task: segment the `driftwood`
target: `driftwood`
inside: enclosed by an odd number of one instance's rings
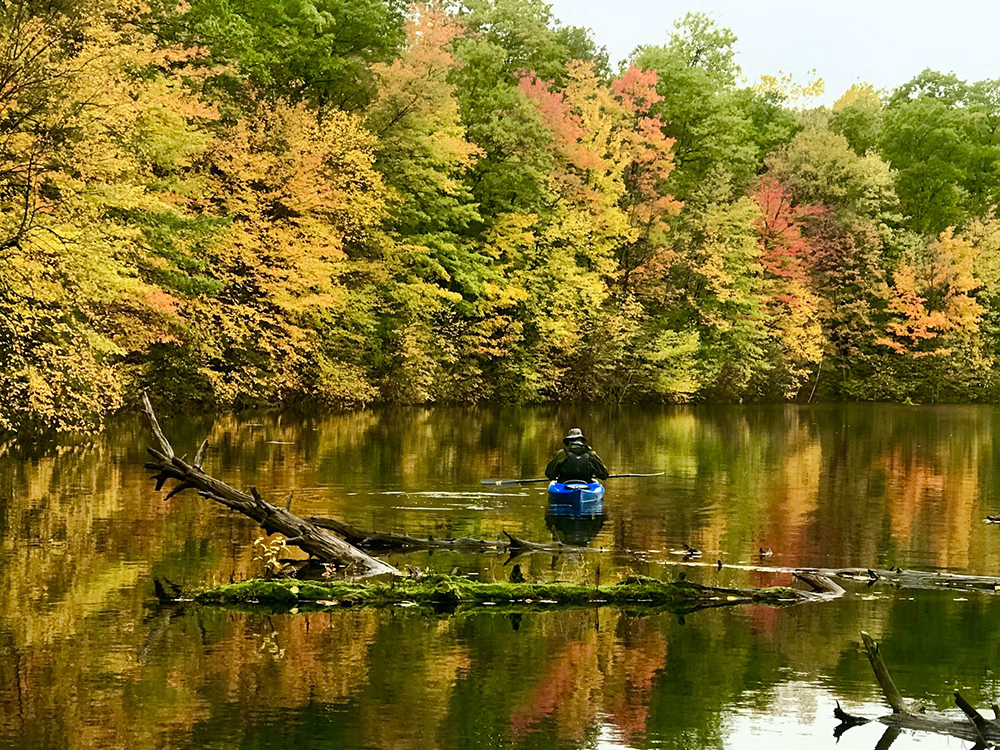
[[[968,716],[969,721],[957,721],[941,715],[927,712],[924,707],[916,703],[905,700],[892,680],[877,643],[868,633],[862,632],[862,641],[874,674],[892,713],[872,719],[851,715],[844,711],[838,703],[833,715],[841,722],[833,733],[838,738],[851,727],[875,721],[886,726],[886,731],[877,746],[878,750],[886,750],[897,737],[901,729],[906,729],[950,736],[976,743],[973,749],[978,750],[993,746],[1000,740],[1000,723],[986,719],[958,692],[954,693],[956,705]],[[1000,720],[1000,711],[994,706],[994,712]]]
[[[329,531],[291,513],[287,502],[284,508],[273,505],[264,500],[255,487],[251,487],[249,493],[241,492],[202,471],[202,463],[208,444],[207,440],[200,445],[192,464],[186,463],[185,457],[177,457],[169,441],[162,431],[147,396],[143,394],[143,407],[159,447],[147,449],[153,459],[144,465],[154,472],[158,492],[167,480],[172,479],[178,482],[165,497],[165,500],[187,489],[195,489],[202,496],[222,504],[253,519],[268,533],[280,533],[286,537],[285,544],[297,547],[318,560],[346,568],[350,574],[360,577],[383,574],[400,575],[399,571],[338,537]]]
[[[402,534],[363,531],[354,526],[332,518],[311,515],[308,520],[318,526],[332,531],[344,537],[347,542],[359,548],[377,550],[409,551],[418,550],[453,550],[461,552],[506,552],[518,554],[525,552],[543,552],[557,554],[574,551],[583,551],[588,548],[558,542],[544,543],[537,543],[521,539],[505,531],[506,540],[488,540],[465,537],[452,539],[420,538]]]

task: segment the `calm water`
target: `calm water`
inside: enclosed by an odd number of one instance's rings
[[[0,748],[758,748],[834,748],[834,702],[871,717],[885,712],[858,643],[861,629],[876,635],[903,693],[946,711],[956,686],[980,706],[1000,699],[1000,596],[854,587],[841,600],[777,610],[755,607],[642,617],[609,610],[509,615],[482,613],[431,618],[404,610],[277,616],[250,615],[199,607],[159,608],[150,603],[154,575],[193,588],[252,576],[259,571],[251,545],[260,532],[247,520],[188,493],[164,502],[142,470],[147,432],[138,418],[118,421],[103,437],[32,452],[0,447]],[[774,549],[773,566],[869,566],[1000,574],[1000,527],[983,524],[986,514],[1000,514],[1000,410],[990,407],[917,408],[864,406],[620,409],[397,410],[332,416],[165,419],[177,451],[192,453],[205,435],[212,443],[205,469],[240,488],[254,484],[277,502],[293,492],[293,512],[334,516],[363,527],[419,535],[496,537],[504,530],[537,542],[559,535],[589,540],[592,551],[580,556],[520,558],[528,579],[594,580],[608,581],[632,572],[673,579],[685,542],[704,550],[705,562],[756,562],[758,546]],[[484,491],[480,477],[537,477],[569,426],[582,426],[613,472],[664,471],[662,478],[609,480],[605,522],[582,528],[549,528],[541,486]],[[427,553],[390,558],[396,564],[496,578],[509,575],[504,556]],[[759,585],[788,581],[787,574],[685,567],[688,577],[708,584]],[[836,747],[874,749],[883,729],[872,724],[850,730]],[[968,742],[904,733],[892,747],[961,748]]]

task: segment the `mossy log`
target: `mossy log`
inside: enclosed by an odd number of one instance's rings
[[[521,539],[505,531],[506,540],[488,540],[466,537],[452,539],[420,538],[402,534],[379,532],[369,532],[333,518],[312,516],[307,519],[316,525],[333,531],[353,545],[363,549],[399,551],[424,550],[453,550],[461,552],[504,552],[519,553],[535,551],[557,554],[572,551],[583,551],[588,548],[565,544],[561,542],[539,543]]]
[[[383,574],[401,575],[398,570],[348,543],[329,531],[291,513],[287,507],[281,508],[265,501],[253,486],[248,493],[242,492],[205,473],[201,467],[208,440],[203,442],[191,464],[185,461],[186,456],[177,458],[169,441],[161,429],[148,398],[144,393],[143,407],[159,447],[147,449],[153,460],[145,464],[146,468],[155,472],[156,490],[160,490],[167,480],[174,479],[177,483],[167,495],[165,500],[187,489],[195,489],[203,496],[251,518],[268,533],[280,533],[286,537],[285,544],[297,547],[318,560],[346,568],[350,574],[361,577]]]
[[[837,738],[852,727],[875,721],[886,726],[886,731],[878,745],[883,750],[891,745],[901,729],[906,729],[950,736],[976,743],[975,748],[980,749],[993,746],[1000,740],[1000,723],[986,719],[958,692],[954,693],[956,705],[966,714],[968,721],[957,721],[942,715],[927,712],[923,706],[906,700],[894,684],[877,643],[867,632],[861,632],[863,645],[874,674],[892,713],[872,719],[847,714],[838,704],[834,712],[835,717],[841,722],[834,733]],[[995,713],[1000,720],[1000,711],[994,706]]]
[[[681,613],[716,607],[750,604],[780,606],[832,597],[837,593],[804,591],[787,587],[774,587],[759,589],[735,589],[704,586],[683,580],[668,582],[634,575],[614,585],[595,586],[561,583],[486,583],[447,575],[429,575],[418,579],[395,579],[389,582],[310,582],[287,579],[266,581],[256,580],[222,586],[197,594],[196,600],[205,604],[243,605],[288,611],[293,608],[303,610],[339,607],[383,607],[397,605],[417,605],[443,609],[494,606],[540,609],[562,606],[609,606],[665,610]]]

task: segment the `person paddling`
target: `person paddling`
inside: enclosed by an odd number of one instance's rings
[[[596,478],[605,479],[609,477],[609,472],[602,460],[587,444],[585,436],[579,428],[572,428],[563,440],[564,448],[558,452],[548,464],[545,471],[546,478],[561,482],[572,480],[591,482]]]

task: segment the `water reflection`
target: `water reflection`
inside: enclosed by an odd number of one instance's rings
[[[857,638],[862,628],[879,638],[902,691],[940,709],[951,708],[950,688],[960,685],[974,703],[991,704],[1000,691],[993,669],[1000,661],[996,596],[857,587],[840,602],[781,610],[755,608],[645,617],[610,610],[424,617],[403,609],[269,617],[184,606],[163,608],[152,600],[153,576],[191,587],[244,578],[257,572],[250,543],[259,533],[250,522],[191,495],[161,501],[142,470],[146,432],[138,419],[124,419],[103,437],[32,452],[6,445],[0,462],[0,748],[340,747],[732,747],[832,745],[834,698],[871,717],[881,712]],[[291,490],[295,513],[335,516],[360,527],[422,536],[498,538],[504,530],[529,540],[589,543],[593,551],[583,555],[528,555],[517,560],[528,580],[593,581],[598,567],[605,582],[630,572],[673,578],[678,560],[670,551],[691,543],[713,564],[688,569],[689,578],[726,586],[786,582],[784,574],[737,571],[728,564],[756,561],[759,546],[774,549],[773,565],[915,567],[981,574],[1000,574],[1000,528],[981,523],[998,509],[993,407],[923,408],[827,405],[813,408],[541,409],[399,410],[327,416],[164,420],[178,450],[191,452],[206,435],[212,446],[205,467],[230,483],[284,499]],[[666,471],[661,478],[609,480],[605,516],[571,524],[547,515],[544,486],[484,492],[477,481],[484,476],[537,477],[568,424],[579,424],[595,441],[613,472]],[[423,552],[396,558],[393,562],[493,579],[510,575],[505,556]],[[939,739],[903,736],[894,746],[954,747]],[[861,731],[842,737],[841,746],[871,748],[877,743]]]
[[[565,544],[587,547],[599,534],[607,518],[606,514],[575,516],[571,515],[557,514],[547,511],[545,515],[545,522],[554,539]]]

